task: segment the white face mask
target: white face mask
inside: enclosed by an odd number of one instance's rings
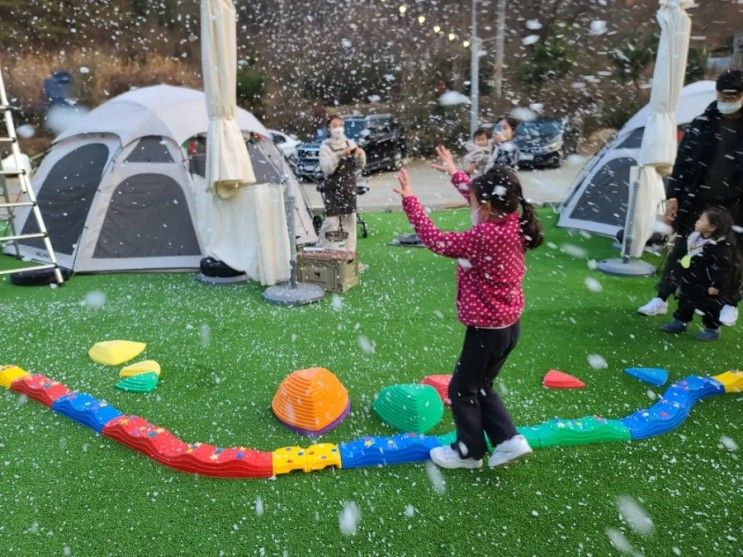
[[[723,114],[732,114],[740,110],[743,105],[743,102],[739,101],[735,102],[722,102],[718,100],[717,105],[718,110]]]
[[[344,134],[344,131],[342,127],[338,127],[330,129],[330,133],[331,137],[332,138],[337,140],[342,138]]]

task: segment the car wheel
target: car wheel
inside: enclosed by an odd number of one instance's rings
[[[404,159],[402,151],[399,147],[393,153],[390,164],[387,168],[392,171],[396,171],[401,169],[403,165],[403,159]]]

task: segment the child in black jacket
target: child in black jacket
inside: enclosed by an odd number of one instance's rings
[[[720,338],[720,311],[728,301],[721,296],[732,277],[735,238],[732,232],[732,220],[728,212],[720,207],[710,207],[704,211],[696,222],[694,231],[687,237],[687,250],[676,266],[678,309],[673,315],[674,319],[661,328],[668,333],[684,333],[696,310],[703,312],[702,322],[705,328],[696,335],[697,340],[712,341]]]

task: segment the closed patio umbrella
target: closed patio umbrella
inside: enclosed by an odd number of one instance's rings
[[[272,285],[289,279],[289,243],[285,210],[283,183],[257,183],[244,137],[235,120],[237,56],[236,37],[236,13],[232,0],[201,0],[201,12],[202,70],[209,118],[207,137],[205,184],[197,188],[196,196],[199,228],[205,254],[266,285]]]
[[[684,81],[691,27],[691,21],[685,10],[694,4],[689,0],[660,0],[660,7],[656,16],[661,32],[654,70],[650,102],[651,112],[645,128],[638,162],[640,167],[631,173],[630,199],[626,219],[623,252],[625,256],[638,257],[642,254],[645,244],[652,234],[665,196],[662,178],[671,171],[677,152],[677,137],[676,108]]]

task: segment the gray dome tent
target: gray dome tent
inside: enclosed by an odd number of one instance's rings
[[[566,228],[578,229],[603,235],[614,237],[620,229],[624,228],[629,194],[629,175],[631,167],[637,165],[645,125],[650,113],[649,107],[645,106],[632,117],[609,143],[590,161],[582,172],[578,175],[566,200],[560,205],[558,226]],[[700,81],[683,87],[676,112],[677,124],[683,126],[702,114],[709,104],[715,100],[715,81]]]
[[[184,144],[190,139],[206,133],[208,122],[205,97],[202,92],[180,87],[160,85],[134,90],[113,98],[89,113],[55,139],[52,148],[33,177],[32,183],[60,265],[76,272],[197,269],[203,256],[194,198],[195,185]],[[296,228],[298,244],[316,242],[311,217],[295,177],[262,124],[249,112],[238,108],[236,121],[245,134],[258,134],[262,139],[249,142],[248,147],[258,183],[281,183],[284,179],[297,202]],[[27,240],[20,243],[21,255],[36,260],[45,261],[46,254],[39,240]],[[35,232],[35,222],[26,210],[16,212],[15,228],[25,234]],[[6,246],[5,253],[15,253],[11,246]]]

